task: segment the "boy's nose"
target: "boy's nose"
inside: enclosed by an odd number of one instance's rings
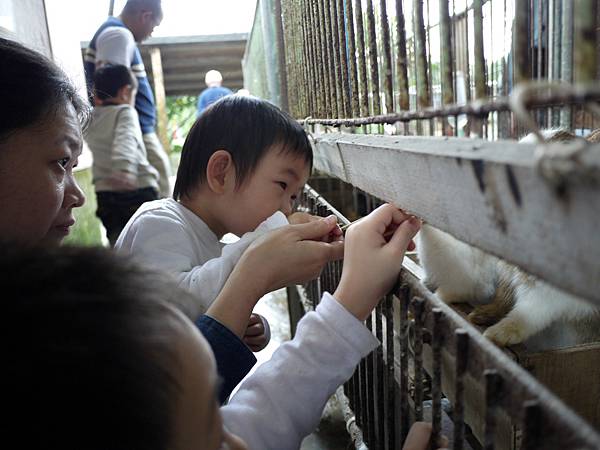
[[[290,200],[285,200],[282,205],[281,210],[286,216],[290,215],[292,212],[293,207],[292,209],[293,202]]]

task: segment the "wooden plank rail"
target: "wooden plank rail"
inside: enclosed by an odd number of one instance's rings
[[[479,139],[359,135],[339,133],[315,135],[315,168],[349,183],[386,201],[390,201],[460,239],[506,260],[560,288],[600,305],[600,233],[597,228],[600,215],[600,148],[588,149],[583,158],[587,173],[593,173],[592,182],[583,182],[577,171],[568,179],[561,192],[536,171],[536,146],[507,141],[491,142]]]

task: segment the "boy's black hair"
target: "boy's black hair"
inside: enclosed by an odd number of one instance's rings
[[[1,394],[3,407],[7,413],[0,426],[3,444],[11,448],[79,450],[166,450],[172,441],[172,413],[181,389],[172,375],[179,361],[173,343],[173,313],[161,300],[172,290],[162,277],[144,270],[103,248],[24,248],[0,244],[0,287],[6,295],[1,321],[2,349]]]
[[[58,113],[65,105],[72,104],[82,124],[86,122],[89,115],[89,104],[81,98],[69,79],[61,69],[53,62],[44,56],[16,42],[0,37],[0,142],[8,137],[12,132],[42,122],[48,115]]]
[[[173,196],[177,200],[191,195],[206,178],[207,164],[212,154],[221,149],[230,152],[236,171],[237,188],[249,177],[265,154],[276,146],[284,152],[303,157],[308,165],[312,168],[312,149],[305,131],[299,123],[276,106],[264,100],[247,96],[233,95],[224,97],[213,104],[202,113],[193,126],[184,143]]]
[[[123,65],[114,65],[108,64],[99,68],[94,72],[93,79],[94,93],[99,99],[104,100],[116,97],[119,90],[125,86],[137,87],[137,81],[129,68]]]

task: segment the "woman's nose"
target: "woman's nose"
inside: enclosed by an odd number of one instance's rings
[[[70,176],[68,184],[65,189],[63,205],[66,208],[75,208],[83,206],[85,202],[85,195],[75,179],[74,176]]]

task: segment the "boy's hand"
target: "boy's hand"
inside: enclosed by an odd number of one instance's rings
[[[291,225],[308,223],[316,221],[323,219],[323,218],[319,216],[315,216],[305,212],[296,212],[286,217]],[[343,241],[343,232],[337,224],[330,233],[319,240],[326,242]]]
[[[120,191],[129,191],[137,189],[137,176],[131,173],[124,171],[117,171],[112,173],[108,180],[111,185],[115,190]]]
[[[242,271],[244,267],[251,272],[250,277],[254,283],[264,287],[262,294],[293,284],[302,283],[317,277],[327,262],[342,259],[344,243],[340,241],[325,242],[321,240],[330,234],[337,225],[335,216],[331,216],[302,224],[282,227],[259,238],[244,252],[236,268]]]
[[[322,242],[318,239],[329,234],[338,225],[334,217],[330,217],[298,225],[289,225],[265,234],[251,244],[241,257],[218,296],[208,309],[207,314],[219,321],[239,337],[243,337],[248,324],[248,319],[257,301],[266,293],[293,284],[297,284],[316,278],[327,262],[343,258],[344,242]]]
[[[270,340],[270,328],[267,320],[259,314],[251,314],[243,339],[244,343],[254,352],[258,352],[264,349],[268,344]]]
[[[429,448],[429,444],[431,437],[432,428],[430,423],[420,422],[415,422],[410,429],[403,447],[403,450],[426,450]],[[441,447],[448,447],[448,442],[446,438],[442,436],[441,441],[434,445]]]
[[[336,299],[361,321],[366,319],[378,302],[392,287],[399,274],[405,251],[420,228],[421,222],[416,218],[406,214],[391,204],[386,204],[379,207],[366,217],[349,227],[346,233],[344,265],[341,280],[334,294]]]

